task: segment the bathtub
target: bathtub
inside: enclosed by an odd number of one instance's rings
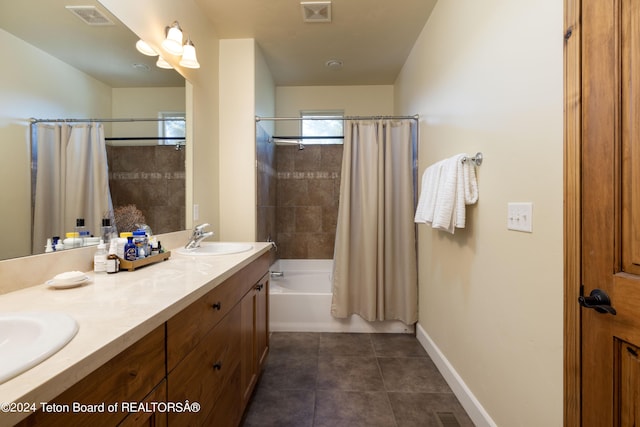
[[[331,288],[332,260],[278,260],[270,267],[271,275],[269,297],[269,325],[271,331],[303,332],[358,332],[413,333],[413,326],[408,326],[399,321],[368,322],[355,314],[347,319],[337,319],[330,314],[332,298]]]

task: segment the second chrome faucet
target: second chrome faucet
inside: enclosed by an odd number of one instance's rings
[[[205,228],[211,224],[206,223],[195,226],[193,230],[192,234],[188,242],[185,246],[185,249],[191,249],[198,248],[201,242],[205,239],[213,236],[215,232],[211,231],[205,232]]]

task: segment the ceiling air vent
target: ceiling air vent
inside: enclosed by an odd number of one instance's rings
[[[331,22],[331,1],[310,1],[306,2],[301,2],[302,13],[304,22]]]
[[[115,24],[104,14],[94,6],[65,6],[65,8],[71,12],[79,18],[88,25],[96,26],[113,25]]]

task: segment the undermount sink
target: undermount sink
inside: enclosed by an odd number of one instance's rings
[[[40,363],[61,349],[74,337],[78,330],[77,322],[71,317],[63,313],[47,312],[17,312],[15,313],[0,313],[0,362],[0,384],[18,375]]]
[[[184,255],[196,255],[200,256],[207,255],[222,255],[239,253],[251,250],[253,246],[247,243],[225,242],[203,242],[199,247],[190,249],[182,248],[176,250],[177,253]]]

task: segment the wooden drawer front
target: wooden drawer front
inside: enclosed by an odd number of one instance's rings
[[[242,269],[207,294],[173,317],[167,323],[167,363],[169,372],[199,343],[203,336],[211,330],[233,307],[250,288],[268,271],[269,253],[265,253],[258,259]]]
[[[167,412],[162,412],[158,411],[154,412],[148,412],[145,408],[153,408],[153,405],[159,402],[167,402],[167,383],[165,378],[144,400],[143,403],[147,405],[142,410],[142,407],[137,407],[135,411],[131,413],[117,426],[120,427],[167,427]]]
[[[240,373],[236,372],[227,386],[224,393],[220,397],[203,425],[207,426],[224,427],[236,427],[240,422],[242,414],[242,403],[239,398],[241,394],[240,387]],[[235,371],[239,371],[238,367]]]
[[[232,308],[237,303],[239,290],[230,279],[217,286],[207,294],[167,321],[167,364],[170,373],[175,367]]]
[[[165,329],[162,325],[105,364],[50,402],[62,405],[68,405],[70,412],[52,413],[35,412],[18,426],[90,426],[95,427],[116,425],[127,416],[127,412],[122,412],[120,402],[139,402],[165,378]],[[73,412],[73,403],[87,405],[105,405],[104,411],[98,406],[93,407],[98,412],[89,412],[90,407],[80,408],[80,412]],[[105,407],[114,403],[119,403],[117,412],[109,412]]]
[[[193,350],[177,366],[168,376],[168,400],[172,402],[183,402],[187,400],[200,403],[201,407],[199,413],[169,413],[169,425],[203,425],[203,421],[211,411],[222,392],[226,393],[225,386],[236,373],[239,365],[240,337],[238,329],[240,321],[240,311],[237,307],[231,311],[213,330],[209,332]]]

